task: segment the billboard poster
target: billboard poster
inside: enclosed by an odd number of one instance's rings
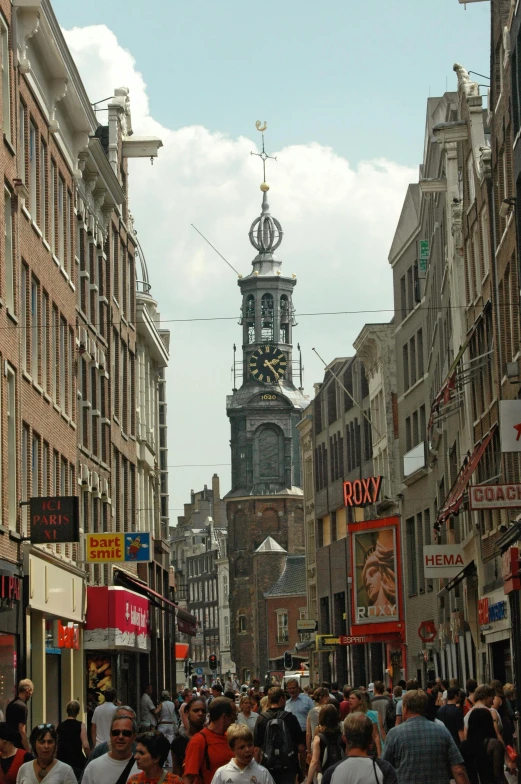
[[[351,551],[352,579],[352,635],[402,631],[403,625],[401,586],[401,570],[399,524],[399,517],[390,517],[349,525]]]

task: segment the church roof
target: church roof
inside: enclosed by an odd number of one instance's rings
[[[305,555],[288,555],[286,559],[286,565],[283,573],[271,588],[270,590],[265,593],[265,597],[296,595],[306,595],[306,580]]]
[[[257,549],[255,552],[257,553],[274,552],[286,552],[272,537],[268,536]]]

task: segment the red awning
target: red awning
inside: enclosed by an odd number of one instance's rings
[[[187,658],[189,651],[189,645],[185,643],[175,643],[175,658],[178,660],[184,660]]]
[[[466,458],[450,491],[443,506],[438,513],[437,520],[438,523],[444,522],[451,514],[457,514],[462,503],[465,491],[475,470],[497,427],[496,423],[481,440],[479,444],[475,446],[474,451]]]

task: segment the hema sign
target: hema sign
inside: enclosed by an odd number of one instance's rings
[[[456,576],[461,572],[465,565],[462,549],[460,545],[429,545],[423,547],[424,574],[426,578],[452,578]]]

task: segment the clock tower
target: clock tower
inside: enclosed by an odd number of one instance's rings
[[[296,277],[284,275],[280,258],[276,254],[283,237],[282,225],[270,213],[267,184],[263,182],[260,188],[263,194],[261,215],[251,225],[249,237],[256,253],[250,274],[238,280],[242,300],[240,322],[242,326],[242,385],[227,397],[227,412],[231,427],[231,489],[226,497],[229,538],[231,629],[232,658],[236,663],[238,676],[242,683],[255,676],[263,680],[269,669],[277,669],[276,662],[268,660],[267,636],[272,619],[266,618],[264,592],[271,587],[269,569],[273,569],[273,583],[279,576],[281,550],[291,554],[304,553],[303,500],[299,439],[296,426],[308,401],[301,388],[295,386],[292,353],[293,329],[295,322],[293,299]],[[278,547],[270,561],[266,538],[271,537]],[[262,559],[262,587],[256,576]],[[285,646],[282,641],[280,655],[284,654]]]

